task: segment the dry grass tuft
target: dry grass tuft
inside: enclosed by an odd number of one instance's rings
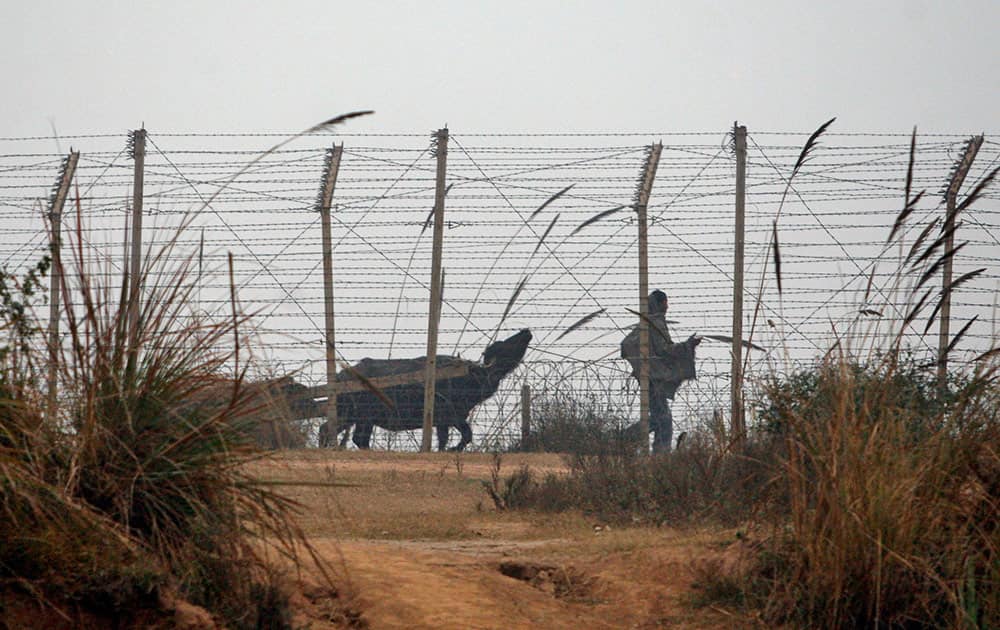
[[[964,245],[947,248],[956,227],[941,228],[937,218],[925,225],[892,276],[892,294],[898,301],[880,310],[907,313],[897,327],[880,333],[861,323],[838,341],[815,367],[767,383],[765,415],[780,445],[780,475],[787,510],[771,529],[759,528],[760,541],[744,550],[738,576],[720,572],[711,587],[759,608],[767,621],[830,628],[869,627],[998,627],[1000,621],[1000,391],[995,353],[985,352],[977,363],[943,381],[934,370],[941,362],[910,355],[903,348],[903,335],[917,318],[927,316],[926,334],[948,296],[966,277],[935,293],[925,286]],[[904,203],[886,242],[902,237],[902,228],[922,193],[910,196],[914,154],[912,147]],[[975,316],[946,344],[946,357],[969,329]],[[974,199],[992,179],[992,172],[969,195]]]
[[[218,321],[191,320],[187,308],[192,287],[187,274],[193,257],[173,269],[166,266],[176,239],[150,255],[142,277],[130,280],[146,286],[135,329],[129,327],[126,277],[118,284],[85,256],[83,226],[78,219],[71,265],[61,273],[63,302],[77,306],[67,311],[69,347],[59,350],[59,401],[53,416],[46,416],[39,357],[51,356],[34,338],[38,329],[30,305],[34,295],[22,284],[16,308],[10,300],[0,310],[8,333],[0,357],[0,576],[8,587],[27,593],[70,624],[79,609],[102,614],[118,611],[162,610],[168,593],[208,609],[221,622],[230,627],[283,626],[285,602],[275,588],[269,555],[275,554],[296,563],[311,551],[293,518],[294,504],[247,475],[245,465],[263,456],[253,443],[262,397],[244,384],[249,358],[241,331],[246,320],[233,297],[233,313]]]
[[[762,596],[765,613],[771,620],[805,622],[824,627],[854,627],[868,624],[991,627],[1000,619],[1000,459],[1000,397],[992,370],[979,372],[943,396],[936,390],[936,377],[890,355],[863,370],[839,354],[819,368],[812,389],[771,389],[787,455],[782,468],[790,508],[789,519],[769,534],[758,557],[755,591]],[[760,590],[760,575],[769,575],[765,593]]]

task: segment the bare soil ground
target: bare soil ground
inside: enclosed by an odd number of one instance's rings
[[[370,628],[660,628],[725,628],[754,626],[754,621],[718,607],[695,607],[692,567],[720,556],[724,547],[735,539],[732,531],[609,526],[580,514],[543,514],[531,512],[497,512],[480,483],[489,479],[494,458],[487,454],[434,454],[308,450],[286,452],[254,466],[254,472],[303,505],[299,521],[317,552],[335,568],[340,589]],[[509,474],[524,464],[539,473],[566,471],[561,456],[551,454],[512,454],[501,457],[501,474]],[[312,628],[335,627],[342,622],[311,609],[303,598],[304,619]]]

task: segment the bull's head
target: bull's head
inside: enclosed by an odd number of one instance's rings
[[[490,374],[498,381],[518,366],[525,354],[532,337],[530,330],[524,329],[514,335],[504,340],[491,344],[484,353],[483,364]]]

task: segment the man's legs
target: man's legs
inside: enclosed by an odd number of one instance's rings
[[[667,452],[671,449],[672,439],[672,415],[667,397],[661,388],[654,386],[651,382],[650,391],[650,429],[654,432],[653,447],[653,452]]]

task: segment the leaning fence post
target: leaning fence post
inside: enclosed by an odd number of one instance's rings
[[[640,434],[645,441],[645,449],[648,453],[649,417],[649,372],[650,342],[648,325],[646,320],[648,316],[648,244],[647,211],[648,201],[651,193],[662,148],[662,143],[650,145],[643,174],[636,194],[635,209],[637,214],[639,249],[638,255],[639,261],[639,339],[640,361],[639,377],[640,389]]]
[[[448,128],[443,128],[435,133],[435,150],[437,161],[434,214],[433,247],[429,312],[428,317],[427,348],[424,394],[424,412],[422,434],[421,451],[428,453],[431,449],[431,441],[434,413],[434,402],[436,378],[436,354],[438,331],[441,309],[441,277],[444,206],[448,136]]]
[[[53,197],[49,214],[51,233],[50,309],[48,326],[49,352],[47,405],[46,418],[51,421],[56,416],[57,400],[58,367],[60,356],[59,326],[60,322],[60,301],[62,278],[61,251],[61,220],[63,208],[75,173],[80,153],[71,151],[63,163],[59,182]]]
[[[139,306],[141,291],[142,214],[143,210],[144,182],[144,165],[146,133],[145,129],[133,130],[130,136],[130,141],[134,163],[133,202],[130,277],[130,283],[128,295],[128,328],[129,353],[132,357],[138,351],[138,330]]]
[[[746,432],[743,399],[742,331],[743,311],[745,226],[746,160],[747,156],[746,127],[734,124],[734,133],[736,157],[736,174],[733,289],[731,386],[731,431],[735,447],[741,450]]]
[[[943,265],[942,275],[943,279],[940,315],[939,342],[937,372],[938,386],[943,390],[947,385],[947,354],[950,343],[950,312],[953,257],[951,253],[954,247],[954,228],[958,193],[984,140],[984,135],[969,138],[963,157],[957,165],[945,193],[946,209],[945,221],[942,230],[946,237],[944,252],[947,256]]]
[[[327,153],[323,182],[317,204],[321,217],[323,273],[325,319],[325,331],[327,399],[327,426],[331,439],[335,440],[338,425],[337,412],[337,394],[335,386],[336,373],[335,318],[334,304],[331,226],[331,205],[343,150],[343,143],[339,147],[335,144]]]

